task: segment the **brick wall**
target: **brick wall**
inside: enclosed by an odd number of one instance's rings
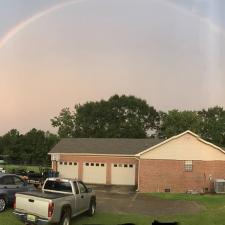
[[[111,184],[111,164],[114,163],[133,164],[134,164],[136,169],[135,180],[136,185],[137,185],[138,179],[138,160],[133,157],[126,157],[106,156],[81,156],[71,155],[67,154],[69,155],[60,155],[60,159],[61,161],[76,162],[78,163],[78,177],[81,181],[82,180],[83,172],[83,163],[88,162],[93,162],[106,163],[106,184]]]
[[[139,184],[139,192],[164,192],[166,188],[170,188],[171,192],[185,192],[189,190],[197,191],[201,191],[205,188],[208,188],[209,191],[213,189],[213,183],[214,179],[225,179],[225,161],[193,161],[193,172],[185,172],[184,167],[184,160],[159,160],[141,159],[140,164],[140,168],[139,175],[140,173]]]

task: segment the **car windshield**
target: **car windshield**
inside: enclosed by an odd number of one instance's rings
[[[46,181],[46,182],[44,186],[44,189],[47,190],[59,191],[64,192],[72,193],[72,188],[70,183],[69,182],[57,181],[53,181],[50,180]]]

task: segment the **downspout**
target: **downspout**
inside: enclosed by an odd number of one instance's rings
[[[140,157],[135,157],[138,161],[138,182],[136,192],[139,192],[139,182],[140,168],[140,164],[141,160],[140,162]]]

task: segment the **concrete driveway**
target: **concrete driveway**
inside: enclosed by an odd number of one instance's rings
[[[196,202],[188,201],[177,201],[165,200],[154,197],[144,195],[146,194],[137,193],[131,190],[121,189],[115,189],[107,187],[108,188],[96,188],[92,187],[96,190],[97,200],[97,211],[100,212],[122,214],[128,214],[126,213],[139,214],[152,216],[161,215],[169,215],[186,214],[190,214],[197,213],[204,208]]]

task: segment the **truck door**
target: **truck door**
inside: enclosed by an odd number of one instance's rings
[[[89,207],[90,198],[88,194],[88,191],[85,185],[81,182],[77,182],[79,190],[79,195],[77,195],[78,203],[78,205],[79,211],[83,211],[88,209]]]

